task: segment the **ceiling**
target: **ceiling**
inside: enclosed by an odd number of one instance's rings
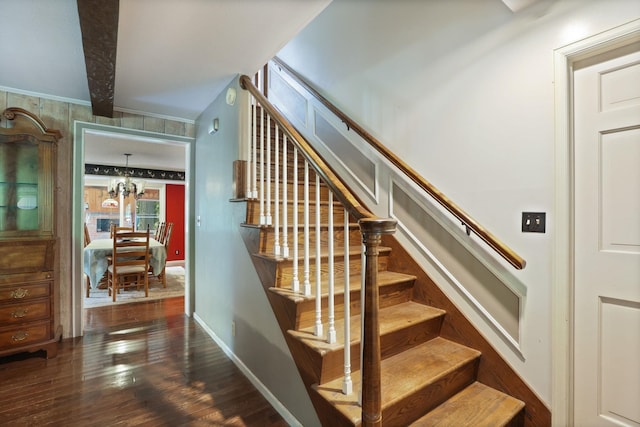
[[[151,140],[120,133],[107,133],[92,131],[85,131],[85,164],[121,166],[125,165],[126,161],[125,153],[130,153],[129,166],[139,168],[144,168],[160,170],[183,171],[186,160],[185,144],[168,140]]]
[[[331,0],[120,0],[115,71],[114,106],[116,110],[144,113],[163,117],[193,120],[212,102],[237,73],[253,74],[325,7]],[[52,96],[75,102],[89,103],[90,97],[76,0],[0,0],[0,89]]]
[[[252,75],[328,5],[332,0],[119,0],[119,5],[113,105],[115,111],[138,113],[164,118],[194,121],[238,73]],[[87,105],[91,104],[77,1],[93,2],[102,0],[0,0],[0,90],[21,93]],[[133,167],[152,167],[156,169],[184,170],[184,148],[170,143],[160,145],[137,139],[133,145],[130,140],[106,135],[93,135],[85,139],[85,162],[108,165],[124,164],[124,153],[133,153],[129,163]],[[523,8],[536,0],[501,0],[513,11]]]
[[[328,4],[329,0],[119,0],[119,11],[113,104],[114,110],[193,122],[238,73],[252,75],[274,55]],[[0,0],[0,89],[69,102],[91,105],[77,0]],[[91,134],[85,140],[85,162],[106,165],[125,164],[124,153],[132,153],[129,164],[134,167],[152,167],[156,169],[184,170],[185,148],[169,143],[160,145],[136,139],[134,144],[123,137]]]

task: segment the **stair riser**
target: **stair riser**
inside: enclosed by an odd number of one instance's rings
[[[381,309],[390,306],[404,302],[409,301],[411,297],[412,283],[406,282],[379,287],[380,296],[379,303]],[[295,329],[304,329],[315,325],[315,298],[301,302],[296,305],[296,325]],[[336,290],[334,301],[334,312],[336,320],[344,319],[344,293],[341,285],[339,290]],[[350,291],[350,307],[351,315],[360,315],[361,311],[361,294],[359,289]],[[328,320],[328,301],[326,295],[322,299],[321,305],[323,316],[323,324],[327,326]],[[312,285],[312,293],[316,291]]]
[[[276,191],[275,185],[272,181],[270,187],[270,192],[266,191],[268,190],[266,183],[263,190],[266,204],[267,195],[270,193],[272,203],[274,203]],[[321,184],[320,191],[321,202],[328,200],[329,188]],[[293,199],[293,190],[294,184],[290,181],[287,182],[287,198],[290,203]],[[315,184],[309,184],[310,204],[315,203]],[[300,202],[302,202],[304,193],[304,187],[303,183],[298,183],[298,197]],[[279,202],[281,205],[283,196],[282,194],[283,190],[282,182],[279,183]],[[260,187],[259,183],[256,183],[255,190],[257,191],[257,195],[256,199],[258,199],[260,194]],[[338,203],[334,197],[334,204]]]
[[[417,323],[407,328],[382,335],[380,338],[381,354],[382,359],[401,352],[418,344],[423,343],[432,339],[439,335],[440,329],[442,322],[442,318],[435,318],[424,322]],[[321,367],[321,371],[319,372],[321,384],[343,376],[344,350],[340,349],[326,354],[322,358],[318,354],[319,359],[316,363]],[[351,344],[351,372],[359,370],[360,347],[359,332],[357,335],[352,333],[352,340],[359,340]]]
[[[272,228],[264,231],[263,238],[260,243],[260,251],[263,253],[274,253],[275,230]],[[334,249],[338,249],[342,250],[344,243],[344,230],[334,230],[333,239]],[[349,232],[349,242],[351,247],[357,246],[361,241],[361,235],[358,229],[351,229]],[[314,229],[310,229],[309,242],[310,255],[315,257],[317,236]],[[321,253],[326,251],[328,240],[328,232],[325,227],[320,233]],[[304,239],[304,232],[302,230],[297,233],[298,243],[299,257],[303,257]],[[293,251],[294,237],[293,232],[290,228],[287,236],[289,251],[289,256],[293,258]],[[279,235],[280,247],[284,245],[282,230],[280,229]]]
[[[419,418],[425,413],[433,409],[475,381],[479,359],[476,358],[448,373],[433,383],[423,389],[417,390],[406,398],[393,403],[387,407],[383,408],[383,419],[392,420],[389,422],[385,422],[385,427],[399,427],[406,426]]]
[[[287,260],[280,263],[277,273],[276,282],[275,286],[290,288],[293,281],[293,260]],[[351,254],[349,258],[350,275],[361,274],[361,258],[360,254]],[[340,256],[335,258],[334,263],[334,271],[337,281],[344,275],[344,257]],[[304,265],[301,257],[298,264],[298,280],[302,289],[304,278]],[[313,285],[315,282],[315,259],[310,259],[309,272],[309,278]],[[387,267],[387,255],[381,255],[378,260],[378,271],[384,271]],[[323,262],[321,266],[321,278],[325,280],[328,276],[327,272],[328,268],[327,263]]]
[[[261,163],[257,161],[255,174],[256,184],[258,187],[261,180],[267,181],[268,176],[274,182],[276,178],[276,169],[275,164],[265,164],[261,172]],[[304,181],[304,177],[305,161],[299,154],[298,158],[297,173],[297,181],[302,185]],[[287,158],[287,167],[286,174],[288,183],[294,182],[294,173],[295,169],[293,167],[294,160],[292,155]],[[310,164],[308,168],[309,176],[309,186],[315,186],[316,180],[316,172]],[[278,179],[282,184],[283,179],[282,170],[282,157],[279,155],[277,171]],[[275,153],[271,152],[272,161],[275,161]],[[267,154],[265,150],[265,163],[267,158]],[[254,167],[251,162],[249,167]],[[322,177],[320,180],[322,186]],[[251,173],[253,174],[253,169]]]
[[[247,211],[246,224],[260,224],[260,204],[258,200],[251,200],[247,202]],[[338,226],[342,226],[344,221],[344,210],[340,205],[334,206],[333,213],[333,217],[334,225]],[[328,224],[328,205],[320,205],[320,220],[321,224]],[[308,217],[311,226],[315,225],[316,219],[316,207],[315,203],[310,203]],[[303,225],[304,215],[304,207],[302,199],[297,206],[297,216],[299,225]],[[287,208],[287,220],[288,226],[292,226],[294,217],[293,213],[294,207],[293,203],[289,202]],[[275,222],[275,215],[276,207],[272,200],[270,208],[271,220],[273,226]],[[282,205],[280,202],[278,206],[279,216],[279,224],[281,227],[284,219],[282,209]],[[263,215],[267,215],[268,207],[266,200],[263,207],[264,210]]]

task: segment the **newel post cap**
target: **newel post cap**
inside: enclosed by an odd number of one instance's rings
[[[364,218],[360,219],[358,223],[363,234],[391,234],[395,233],[397,224],[397,220],[389,218]]]

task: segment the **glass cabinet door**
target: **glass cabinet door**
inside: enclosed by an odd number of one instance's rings
[[[0,233],[7,232],[35,231],[40,229],[39,218],[39,188],[38,184],[39,174],[39,153],[38,146],[26,140],[0,144]]]

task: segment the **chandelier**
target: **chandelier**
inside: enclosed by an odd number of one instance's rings
[[[123,179],[112,179],[109,186],[109,194],[111,198],[115,198],[117,194],[122,194],[126,199],[132,192],[136,200],[140,198],[144,193],[144,181],[135,182],[131,180],[128,164],[130,153],[123,153],[126,157],[126,165]]]

